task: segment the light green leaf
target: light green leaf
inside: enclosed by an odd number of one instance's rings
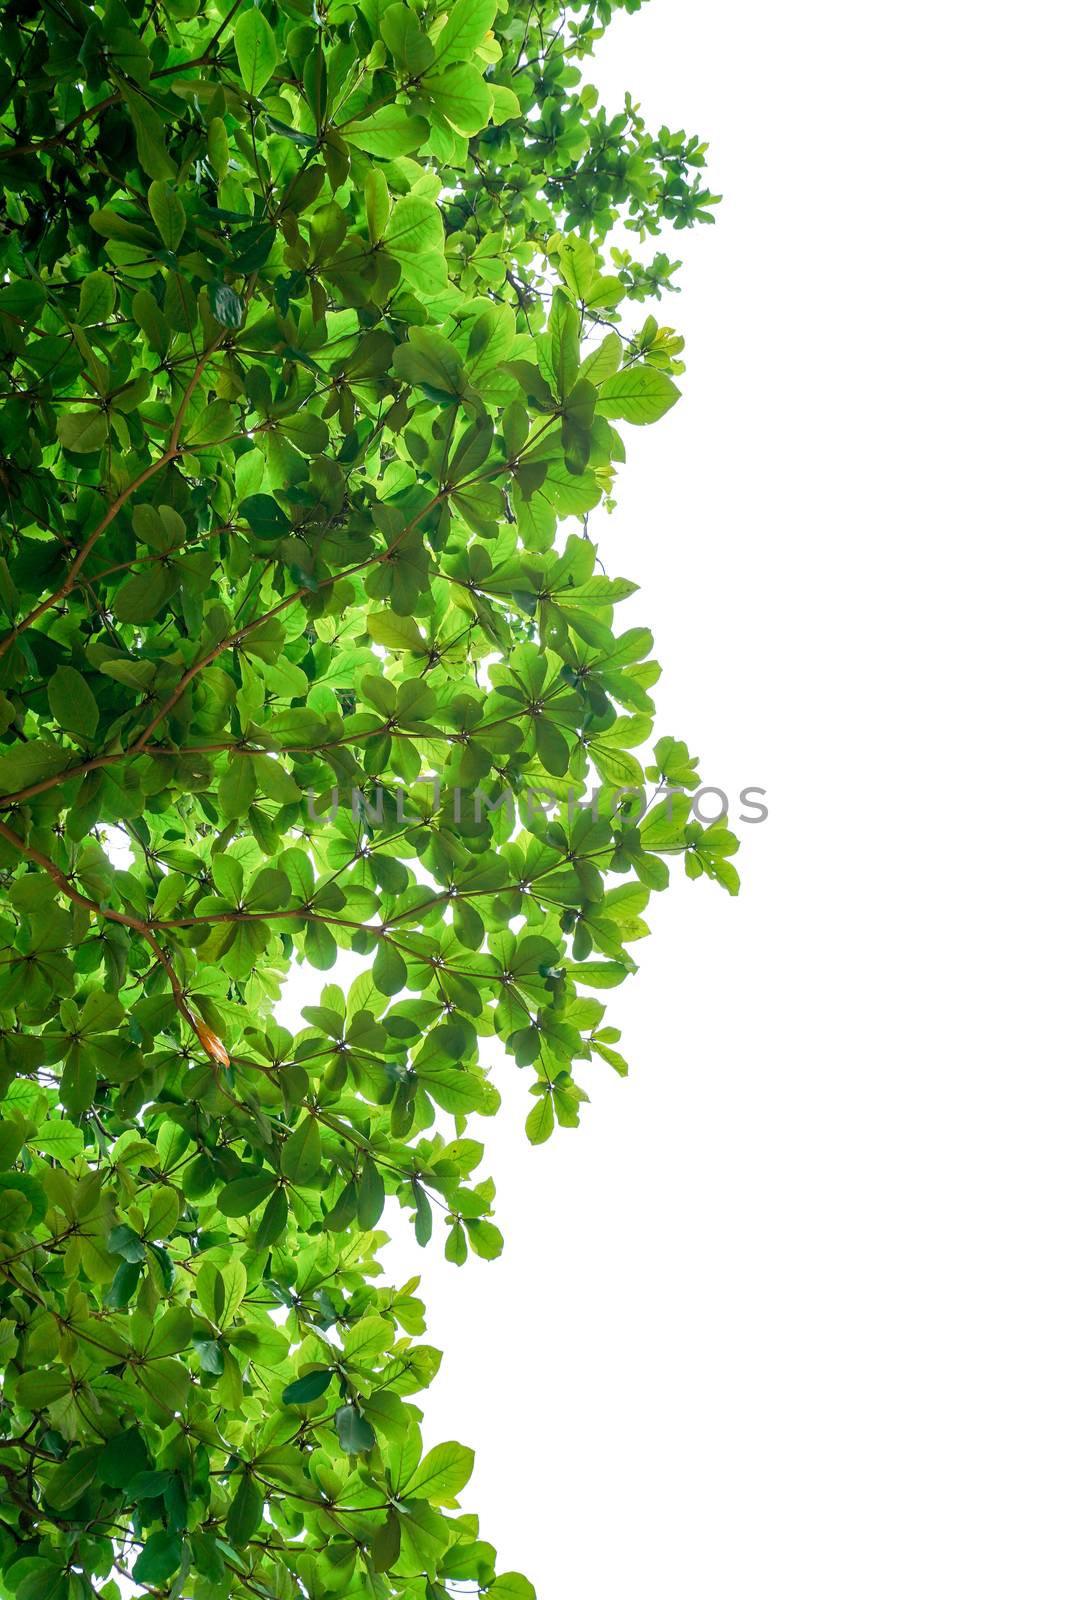
[[[389,159],[416,151],[425,142],[430,128],[424,118],[410,114],[400,106],[388,105],[349,125],[345,130],[345,139],[372,156]]]
[[[526,1119],[525,1128],[529,1141],[535,1145],[543,1143],[550,1137],[555,1125],[555,1120],[551,1097],[547,1094],[538,1099]]]
[[[492,27],[497,10],[497,0],[456,0],[448,9],[446,20],[435,40],[435,64],[440,68],[455,62],[468,63],[476,50]]]
[[[74,1124],[62,1118],[51,1118],[34,1134],[27,1141],[31,1148],[40,1153],[49,1156],[62,1164],[67,1164],[84,1150],[85,1140],[81,1129]]]
[[[420,88],[428,96],[433,110],[445,118],[456,131],[467,136],[472,136],[486,127],[491,115],[493,103],[491,94],[482,74],[473,65],[457,63],[443,72],[423,75]]]
[[[73,751],[43,740],[31,740],[8,749],[0,756],[0,794],[10,794],[55,776],[74,764]]]
[[[536,1600],[536,1594],[533,1585],[523,1576],[515,1571],[497,1575],[485,1594],[485,1600]]]
[[[367,617],[367,627],[371,637],[378,643],[392,650],[403,651],[425,651],[426,644],[419,628],[412,618],[400,616],[390,612],[374,612]]]
[[[394,60],[408,77],[420,76],[433,61],[434,51],[429,39],[420,26],[416,13],[399,1],[386,7],[379,20],[379,31]]]
[[[435,1503],[447,1503],[453,1501],[469,1480],[474,1467],[474,1451],[460,1444],[452,1441],[433,1447],[403,1486],[402,1493],[405,1498],[423,1498]]]
[[[388,1320],[378,1316],[371,1315],[361,1317],[344,1333],[343,1346],[346,1360],[364,1361],[376,1356],[391,1348],[396,1338],[396,1331]]]
[[[234,40],[242,82],[247,92],[254,96],[260,95],[270,80],[279,59],[273,31],[260,10],[252,7],[241,12],[234,27]]]
[[[94,408],[90,410],[79,410],[65,411],[59,416],[57,424],[57,437],[63,447],[77,454],[91,454],[102,448],[108,437],[107,419],[102,410]]]
[[[679,391],[671,379],[660,370],[646,366],[630,366],[603,381],[599,389],[598,412],[605,417],[642,425],[655,422],[671,408],[679,397]]]

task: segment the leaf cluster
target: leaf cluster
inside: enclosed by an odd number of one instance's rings
[[[12,1600],[118,1600],[119,1582],[194,1600],[533,1595],[458,1507],[473,1457],[457,1442],[424,1449],[417,1397],[438,1371],[416,1285],[381,1285],[382,1219],[400,1212],[456,1264],[503,1248],[473,1120],[497,1110],[494,1057],[529,1075],[531,1141],[578,1124],[587,1066],[627,1070],[600,996],[635,970],[631,949],[672,859],[736,892],[732,833],[688,814],[697,774],[685,745],[653,734],[651,634],[613,619],[636,586],[604,574],[585,522],[612,497],[626,426],[655,423],[676,401],[682,339],[631,308],[668,290],[675,263],[607,245],[617,227],[645,237],[711,217],[697,141],[646,127],[633,103],[609,117],[578,69],[614,7],[503,0],[127,0],[16,0],[0,21],[0,884],[0,1594]],[[330,975],[295,1033],[277,1023],[274,1007],[295,963]],[[505,797],[570,793],[602,789],[579,810],[510,812]]]

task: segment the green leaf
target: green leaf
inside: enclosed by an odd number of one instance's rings
[[[367,617],[367,627],[371,637],[376,642],[392,650],[425,651],[426,645],[419,628],[413,619],[388,612],[376,612]]]
[[[317,1119],[306,1116],[299,1126],[287,1139],[283,1147],[280,1162],[281,1172],[293,1183],[299,1186],[309,1184],[320,1172],[322,1161],[321,1138]]]
[[[383,1574],[393,1567],[400,1554],[402,1537],[402,1531],[399,1517],[395,1509],[390,1508],[385,1522],[376,1532],[370,1546],[371,1562],[375,1571]]]
[[[450,1226],[446,1240],[445,1249],[445,1258],[456,1265],[462,1265],[468,1257],[468,1249],[467,1238],[462,1224],[458,1219]]]
[[[166,147],[166,137],[163,121],[153,106],[133,87],[124,85],[121,90],[128,113],[133,124],[138,160],[144,172],[151,178],[169,180],[174,178],[177,168]]]
[[[113,1255],[117,1254],[128,1262],[138,1263],[145,1259],[145,1246],[140,1236],[127,1224],[120,1224],[110,1230],[107,1236],[107,1249]]]
[[[289,1204],[285,1191],[279,1187],[271,1195],[265,1207],[255,1235],[255,1248],[261,1251],[267,1249],[283,1237],[289,1218]]]
[[[113,613],[119,621],[129,623],[148,623],[156,619],[172,593],[174,586],[170,575],[166,569],[159,565],[154,565],[128,578],[116,595],[113,605]]]
[[[47,1498],[50,1505],[60,1512],[72,1506],[82,1497],[95,1481],[100,1457],[100,1450],[94,1447],[75,1449],[54,1471],[48,1481]]]
[[[368,173],[364,187],[365,204],[369,237],[372,245],[376,245],[382,237],[387,226],[392,205],[387,182],[384,175],[378,167],[372,167]]]
[[[253,494],[241,501],[240,513],[256,536],[260,538],[281,538],[290,532],[290,522],[279,504],[272,496],[265,494]],[[244,461],[250,459],[262,464],[262,458],[254,451],[240,460]]]
[[[99,1459],[98,1470],[101,1481],[114,1488],[126,1488],[138,1474],[149,1470],[151,1462],[142,1434],[136,1429],[129,1429],[113,1436],[106,1443]]]
[[[149,186],[148,199],[149,209],[164,247],[170,251],[176,251],[181,243],[185,228],[186,220],[184,208],[180,199],[166,183],[156,180]]]
[[[329,441],[329,430],[327,424],[320,418],[309,412],[298,412],[292,416],[281,420],[277,425],[278,431],[299,448],[304,453],[310,455],[319,453],[325,449]]]
[[[391,254],[400,258],[418,286],[443,283],[446,277],[443,258],[444,232],[441,215],[436,205],[421,195],[405,195],[399,199],[393,209],[384,237],[384,243]]]
[[[216,115],[208,122],[207,138],[208,157],[215,176],[221,180],[228,174],[230,159],[229,139],[224,119]]]
[[[350,124],[345,131],[345,139],[370,155],[389,159],[410,154],[424,143],[429,133],[429,125],[423,117],[411,115],[398,105],[388,105]]]
[[[236,1549],[243,1549],[260,1529],[263,1514],[264,1498],[251,1472],[246,1471],[242,1475],[226,1516],[225,1527],[227,1538]]]
[[[500,1229],[494,1223],[482,1218],[470,1218],[467,1223],[470,1242],[476,1254],[484,1259],[495,1259],[502,1253],[504,1242]]]
[[[21,1373],[15,1380],[13,1387],[15,1403],[28,1410],[41,1410],[71,1391],[71,1377],[69,1373],[55,1370]]]
[[[81,326],[86,327],[104,322],[113,312],[116,300],[115,284],[111,276],[102,270],[87,273],[81,284],[77,320]]]
[[[383,938],[378,945],[373,964],[372,970],[375,987],[383,994],[389,996],[395,995],[403,989],[407,978],[407,970],[404,958],[394,945]]]
[[[275,1190],[277,1181],[273,1174],[265,1172],[234,1179],[223,1186],[219,1194],[217,1203],[222,1215],[229,1217],[240,1217],[249,1215]]]
[[[548,374],[553,378],[556,395],[561,398],[568,396],[576,383],[580,364],[579,321],[577,310],[562,292],[557,290],[553,296],[548,323]]]
[[[528,1580],[516,1571],[497,1575],[486,1592],[486,1600],[536,1600],[535,1590]]]
[[[234,417],[230,404],[221,400],[215,400],[194,417],[185,431],[183,442],[188,446],[202,446],[216,444],[232,435],[234,426]]]
[[[391,1348],[396,1338],[394,1327],[385,1318],[369,1314],[358,1319],[344,1334],[343,1346],[346,1361],[362,1361],[378,1355]]]
[[[135,1581],[151,1586],[165,1583],[180,1568],[182,1553],[182,1542],[176,1534],[168,1530],[157,1530],[150,1534],[133,1566],[132,1575]]]
[[[433,1212],[425,1190],[419,1183],[412,1183],[415,1205],[415,1224],[414,1229],[416,1241],[420,1246],[425,1247],[432,1236],[433,1220]]]
[[[385,1202],[385,1191],[383,1179],[375,1163],[370,1160],[364,1160],[357,1191],[356,1219],[361,1230],[367,1231],[375,1227],[381,1218]]]
[[[29,1558],[25,1566],[18,1564],[20,1572],[25,1573],[15,1590],[15,1600],[67,1600],[71,1586],[66,1569],[40,1558]]]
[[[22,1215],[21,1222],[9,1223],[8,1226],[36,1227],[43,1219],[47,1211],[48,1201],[44,1190],[35,1178],[24,1172],[0,1172],[0,1205],[9,1205],[16,1200]]]
[[[218,799],[220,814],[227,819],[245,817],[256,795],[256,774],[250,756],[238,755],[228,763],[219,784]]]
[[[91,740],[96,732],[99,721],[99,709],[86,679],[74,668],[60,664],[50,678],[47,687],[48,703],[54,719],[63,729]]]
[[[334,1421],[341,1448],[349,1455],[365,1452],[373,1449],[376,1441],[374,1432],[372,1427],[353,1405],[346,1405],[339,1408],[334,1415]]]
[[[313,1371],[292,1382],[283,1389],[281,1398],[284,1404],[297,1406],[311,1403],[321,1397],[327,1390],[334,1377],[332,1369],[327,1368]]]
[[[37,1150],[38,1155],[49,1155],[56,1162],[60,1162],[65,1166],[85,1149],[85,1136],[80,1128],[62,1117],[50,1117],[35,1133],[30,1135],[26,1142],[32,1150]]]
[[[497,0],[456,0],[448,9],[446,21],[435,41],[435,61],[439,68],[454,62],[468,62],[493,25],[497,10]]]
[[[246,1269],[239,1260],[230,1260],[218,1265],[210,1261],[204,1263],[197,1274],[197,1297],[206,1315],[220,1328],[225,1329],[233,1322],[247,1292],[248,1282]]]
[[[671,408],[679,397],[679,391],[671,379],[663,372],[647,366],[631,366],[606,379],[599,388],[598,412],[605,417],[642,425],[655,422]]]
[[[420,27],[417,15],[403,3],[394,3],[385,8],[379,22],[379,31],[394,60],[407,76],[416,77],[423,73],[434,59],[434,49],[429,39]]]
[[[474,1466],[474,1451],[456,1442],[446,1442],[431,1449],[402,1488],[404,1498],[424,1498],[437,1503],[452,1501],[469,1481]]]
[[[247,92],[254,96],[260,95],[272,77],[279,58],[273,31],[260,10],[251,7],[242,11],[234,27],[233,34],[242,82]]]
[[[535,1145],[543,1143],[550,1137],[555,1125],[555,1119],[551,1096],[546,1094],[539,1099],[526,1118],[525,1129],[529,1141]]]
[[[89,454],[100,450],[108,438],[108,427],[106,415],[99,409],[66,411],[62,413],[57,422],[57,438],[64,448],[78,454]]]
[[[433,109],[445,118],[456,131],[467,136],[473,136],[487,126],[492,110],[492,96],[481,72],[472,65],[464,63],[451,66],[444,72],[423,75],[421,89],[429,97]]]
[[[397,349],[392,368],[403,381],[424,386],[433,394],[443,396],[462,395],[467,387],[462,361],[451,343],[435,330],[415,327],[410,330],[408,340]]]
[[[0,757],[0,792],[6,794],[13,793],[60,774],[73,764],[70,750],[43,740],[31,740],[7,750]]]
[[[68,1052],[60,1080],[59,1091],[60,1100],[65,1109],[75,1116],[81,1116],[92,1105],[95,1095],[98,1077],[97,1069],[90,1051],[81,1045],[74,1045]]]

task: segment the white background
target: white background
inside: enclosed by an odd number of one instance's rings
[[[663,666],[660,725],[699,751],[706,782],[767,788],[770,820],[743,832],[741,899],[683,879],[655,902],[640,974],[609,999],[633,1072],[626,1083],[597,1068],[582,1128],[531,1151],[521,1136],[527,1075],[506,1069],[504,1112],[484,1128],[508,1246],[499,1262],[456,1268],[399,1240],[396,1273],[417,1256],[445,1368],[427,1399],[427,1440],[459,1436],[479,1451],[466,1501],[508,1565],[529,1573],[542,1600],[794,1600],[1017,1600],[1067,1594],[1067,1296],[1064,1289],[1067,1099],[1062,1060],[1063,746],[1064,132],[1064,10],[1054,4],[652,2],[614,23],[592,75],[612,104],[630,87],[648,115],[709,139],[712,186],[726,194],[716,228],[666,238],[686,263],[682,288],[659,312],[688,336],[684,402],[633,443],[616,514],[596,528],[607,568],[643,584],[621,617],[653,626]]]

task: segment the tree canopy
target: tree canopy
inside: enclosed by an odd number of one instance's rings
[[[438,1371],[415,1281],[384,1287],[379,1254],[397,1220],[455,1264],[502,1249],[477,1124],[527,1080],[531,1141],[574,1126],[595,1072],[627,1070],[600,996],[630,974],[649,894],[666,887],[670,859],[736,892],[733,834],[690,813],[698,773],[684,743],[652,732],[653,638],[612,618],[636,585],[605,573],[586,522],[612,499],[626,425],[653,424],[676,401],[682,339],[647,310],[670,287],[676,264],[648,238],[713,217],[698,140],[602,107],[580,69],[617,1],[506,0],[11,0],[0,24],[0,406],[0,874],[0,1594],[19,1600],[116,1600],[130,1588],[203,1600],[533,1595],[458,1504],[473,1458],[461,1443],[423,1444],[416,1397]],[[295,962],[325,975],[294,1036],[273,1015]]]

